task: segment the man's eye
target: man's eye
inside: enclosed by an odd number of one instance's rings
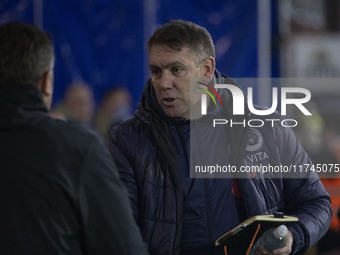
[[[151,74],[152,76],[158,78],[156,77],[160,77],[161,73],[161,71],[156,69],[152,69],[154,70],[151,70]]]
[[[172,73],[176,75],[177,74],[178,75],[179,73],[180,75],[183,70],[181,67],[172,67],[171,72],[172,70]]]

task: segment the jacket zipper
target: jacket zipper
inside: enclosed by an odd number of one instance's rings
[[[177,176],[174,176],[176,197],[177,201],[176,205],[177,207],[176,217],[177,219],[175,237],[173,248],[173,254],[175,255],[179,255],[180,251],[179,246],[180,246],[182,231],[183,210],[183,197],[181,179],[180,174],[182,173],[173,173]],[[169,130],[172,130],[172,132],[177,134],[177,131],[173,123],[170,123]],[[176,134],[175,137],[173,137],[175,141],[175,145],[178,151],[177,145],[178,141],[178,137]],[[179,160],[179,155],[177,150],[177,156]]]

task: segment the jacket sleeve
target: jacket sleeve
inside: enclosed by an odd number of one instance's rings
[[[287,179],[283,179],[284,185],[284,194],[287,214],[295,215],[299,218],[299,222],[291,227],[290,230],[294,237],[293,254],[300,254],[313,245],[318,242],[321,237],[325,234],[329,227],[331,218],[330,198],[322,184],[316,172],[312,171],[308,173],[308,178],[302,178],[298,176]],[[280,136],[279,141],[283,141],[280,145],[280,153],[282,156],[282,163],[285,165],[294,165],[297,167],[301,165],[308,164],[308,166],[312,166],[312,162],[293,132],[290,128],[281,127],[282,129],[277,133]]]
[[[104,145],[97,139],[90,144],[83,165],[79,190],[79,200],[80,212],[84,229],[84,239],[86,254],[148,254],[147,249],[144,243],[139,229],[133,217],[127,191],[120,179],[117,171],[109,152]]]
[[[134,155],[131,154],[127,148],[132,146],[127,146],[127,143],[129,143],[131,137],[122,137],[121,132],[121,126],[117,126],[111,130],[108,145],[108,147],[114,162],[116,164],[119,174],[120,178],[123,182],[128,190],[129,194],[130,201],[134,217],[137,221],[138,219],[139,212],[138,207],[138,185],[133,167]]]

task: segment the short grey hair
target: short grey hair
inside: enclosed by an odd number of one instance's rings
[[[151,47],[155,45],[164,45],[176,51],[180,51],[184,47],[191,49],[195,53],[197,57],[203,59],[203,58],[211,56],[215,58],[215,50],[214,46],[213,41],[209,32],[205,28],[198,25],[192,22],[187,21],[183,20],[174,20],[170,22],[163,25],[156,30],[153,34],[148,41],[147,45],[147,49],[150,54]]]
[[[36,86],[39,82],[43,75],[54,67],[54,49],[52,40],[50,35],[33,25],[21,22],[11,22],[0,25],[0,87],[7,86],[16,86],[31,85]]]

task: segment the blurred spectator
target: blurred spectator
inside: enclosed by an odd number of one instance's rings
[[[337,215],[339,222],[340,220],[340,207],[337,214]],[[340,232],[340,227],[339,230]]]
[[[87,83],[83,82],[73,82],[67,89],[65,93],[64,97],[62,101],[51,113],[52,116],[62,119],[70,120],[77,123],[87,127],[92,128],[91,123],[94,111],[94,107],[95,105],[94,101],[94,97],[92,89]]]
[[[322,132],[319,136],[322,143],[314,149],[319,152],[311,155],[314,164],[318,164],[324,166],[333,167],[333,171],[328,171],[319,173],[320,178],[324,186],[331,197],[331,203],[332,215],[330,228],[323,238],[318,242],[318,254],[331,255],[339,254],[340,248],[340,222],[337,213],[340,207],[340,174],[336,168],[339,166],[340,160],[340,142],[339,129],[334,122],[334,117],[329,117],[323,116],[323,127]]]
[[[50,110],[49,115],[53,118],[62,120],[67,121],[67,119],[65,115],[57,110],[53,109],[55,110]]]
[[[120,123],[126,120],[132,116],[132,99],[130,94],[128,90],[124,88],[120,87],[116,88],[110,89],[105,93],[103,97],[100,105],[95,114],[93,124],[95,129],[102,138],[107,142],[109,131],[111,127]]]
[[[303,143],[305,148],[315,165],[323,166],[324,170],[318,173],[321,180],[324,186],[331,197],[331,206],[333,215],[331,221],[330,229],[337,232],[339,231],[340,223],[336,215],[339,207],[340,207],[340,173],[336,168],[340,162],[340,130],[334,120],[334,116],[329,117],[322,115],[317,106],[313,101],[308,103],[308,109],[311,109],[312,116],[295,115],[299,120],[299,128],[295,129],[295,131],[299,139]],[[326,166],[328,166],[329,171],[327,171]],[[332,171],[330,170],[333,165]]]

